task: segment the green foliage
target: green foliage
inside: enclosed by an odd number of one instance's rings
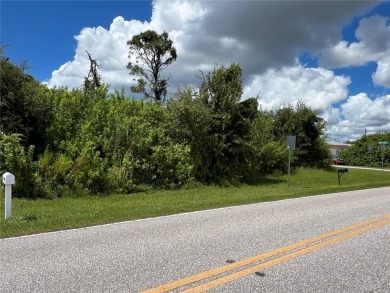
[[[161,79],[161,73],[165,68],[176,60],[177,56],[176,50],[173,46],[173,42],[168,38],[168,33],[164,32],[159,36],[155,31],[149,30],[134,36],[131,40],[127,42],[130,48],[129,57],[134,55],[136,59],[136,64],[129,62],[127,67],[130,71],[130,74],[141,77],[136,81],[138,82],[137,86],[132,86],[131,89],[134,93],[143,93],[147,99],[152,99],[156,101],[164,101],[167,95],[167,88],[168,86],[167,79]],[[147,84],[147,80],[149,83],[149,89],[146,88]]]
[[[253,182],[271,173],[282,173],[286,171],[287,153],[285,146],[286,134],[297,134],[298,149],[295,153],[295,165],[318,166],[327,157],[328,151],[322,136],[325,125],[315,112],[302,103],[295,108],[290,107],[279,109],[275,115],[258,110],[258,97],[241,101],[243,89],[241,68],[237,63],[226,67],[222,66],[202,75],[198,93],[190,87],[182,88],[172,95],[167,104],[132,100],[125,96],[124,91],[109,93],[109,87],[103,84],[77,89],[58,88],[50,89],[31,80],[19,69],[7,60],[2,60],[11,76],[10,80],[2,73],[2,77],[11,86],[3,87],[6,96],[0,101],[6,110],[4,121],[11,121],[12,128],[4,128],[6,134],[0,140],[0,171],[15,173],[17,182],[15,186],[16,196],[53,198],[114,192],[127,193],[150,189],[174,189],[195,184],[234,184],[242,182]],[[152,31],[136,36],[130,43],[142,62],[156,57],[158,79],[161,70],[176,60],[176,53],[166,33],[159,36]],[[151,86],[155,101],[162,101],[167,88]],[[9,105],[16,100],[27,106],[11,113]],[[145,68],[130,64],[129,68],[140,74],[151,73]],[[27,83],[29,90],[21,91],[18,87],[22,88]],[[35,121],[30,117],[39,117]]]
[[[53,89],[51,90],[51,94],[48,98],[52,100],[53,116],[53,121],[47,130],[47,138],[48,144],[52,146],[53,150],[62,152],[67,154],[74,159],[80,151],[80,147],[84,142],[81,143],[79,135],[84,125],[89,119],[95,115],[94,110],[95,105],[101,101],[106,99],[108,88],[103,86],[93,91],[84,91],[80,89],[74,89],[70,91],[65,88]]]
[[[43,151],[45,142],[45,132],[46,126],[50,123],[51,113],[50,101],[43,98],[47,91],[46,87],[42,86],[31,76],[25,73],[29,66],[24,61],[19,67],[10,61],[9,58],[3,55],[3,48],[0,48],[0,130],[7,134],[16,133],[22,134],[23,139],[22,143],[26,146],[32,145],[36,146],[37,151]]]
[[[125,168],[123,174],[127,174],[127,180],[131,180],[136,185],[143,185],[145,184],[157,187],[170,188],[177,187],[185,183],[192,178],[192,166],[189,154],[189,148],[182,144],[174,142],[169,135],[168,131],[169,120],[168,111],[160,105],[152,103],[132,102],[135,107],[133,116],[123,117],[121,129],[115,132],[121,137],[127,137],[126,143],[115,156],[117,166]]]
[[[329,148],[325,141],[324,132],[326,125],[325,121],[313,110],[305,104],[300,101],[294,109],[291,105],[278,109],[274,117],[275,121],[275,135],[278,140],[285,143],[286,137],[288,135],[296,135],[297,139],[296,141],[297,147],[296,151],[294,152],[295,158],[294,164],[297,166],[304,166],[321,167],[329,160],[331,156]]]
[[[21,143],[21,136],[17,134],[12,134],[10,135],[3,135],[2,139],[0,139],[0,174],[7,172],[9,172],[15,175],[15,183],[13,191],[13,195],[16,197],[34,198],[38,196],[34,188],[36,185],[36,177],[34,171],[34,165],[32,157],[33,155],[33,148],[31,145],[27,150]]]
[[[38,168],[36,176],[38,184],[37,183],[37,188],[39,191],[40,197],[50,198],[54,198],[61,197],[69,193],[70,190],[68,186],[67,176],[70,170],[73,163],[71,159],[63,154],[54,155],[47,147],[45,152],[39,156],[37,164]]]
[[[247,141],[249,140],[251,121],[256,117],[258,105],[256,99],[239,103],[243,91],[242,80],[242,72],[239,64],[233,64],[227,68],[222,66],[214,70],[206,75],[202,74],[199,92],[199,99],[209,111],[211,118],[211,124],[209,128],[205,146],[208,163],[203,165],[206,169],[205,174],[206,182],[240,181],[248,169],[249,164],[247,158],[249,149]]]
[[[106,167],[107,163],[101,158],[100,153],[95,147],[92,142],[88,142],[82,149],[80,153],[74,162],[72,167],[72,171],[68,177],[71,186],[75,188],[84,188],[91,193],[94,194],[106,191],[107,185]]]
[[[272,115],[264,112],[259,114],[253,122],[251,126],[251,137],[250,144],[251,152],[249,156],[251,160],[250,168],[252,176],[256,178],[260,174],[269,174],[278,171],[285,172],[287,171],[287,167],[286,163],[288,159],[288,154],[285,149],[285,142],[276,140],[274,132],[274,121]]]
[[[207,177],[208,167],[210,163],[209,148],[213,143],[214,139],[210,134],[210,130],[212,123],[212,114],[208,107],[200,100],[195,91],[188,87],[177,91],[170,100],[167,107],[171,117],[170,135],[174,141],[182,143],[189,146],[190,150],[190,154],[194,167],[194,175],[196,179],[201,182],[205,182]]]
[[[168,140],[165,146],[160,144],[152,148],[152,153],[150,157],[150,169],[152,172],[152,178],[154,185],[172,189],[190,182],[192,178],[193,167],[190,161],[190,147],[179,144],[174,144]]]
[[[129,192],[138,190],[138,186],[145,185],[164,188],[175,188],[192,180],[192,166],[188,147],[180,143],[174,142],[169,136],[168,132],[170,120],[167,109],[158,104],[139,101],[132,101],[124,97],[123,93],[116,92],[106,97],[106,91],[100,89],[97,91],[88,93],[79,91],[73,91],[59,98],[57,105],[63,110],[56,116],[58,123],[54,123],[50,129],[52,134],[53,148],[64,153],[74,161],[72,168],[66,178],[68,186],[78,189],[84,189],[91,193],[98,193],[110,190],[117,190],[121,192]]]
[[[382,152],[380,147],[379,142],[384,141],[390,142],[390,132],[385,133],[379,133],[367,135],[362,136],[361,138],[352,143],[351,147],[348,148],[339,153],[339,157],[343,158],[346,163],[350,165],[359,166],[382,167]],[[387,145],[383,154],[384,167],[390,167],[390,145]],[[370,155],[368,151],[371,146],[373,149],[373,153]]]

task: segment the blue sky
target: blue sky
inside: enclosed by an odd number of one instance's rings
[[[345,74],[351,76],[353,82],[350,87],[351,94],[357,94],[361,92],[367,91],[373,96],[390,94],[390,89],[382,86],[375,86],[371,79],[372,72],[374,72],[376,68],[375,62],[371,62],[365,66],[359,67],[355,67],[336,69],[334,73],[341,74]],[[357,40],[354,33],[359,24],[360,17],[355,17],[353,21],[348,25],[343,28],[342,33],[345,40],[352,42],[356,42]],[[372,15],[377,14],[385,16],[390,16],[390,1],[374,8],[370,12],[365,15],[367,17]]]
[[[366,127],[369,132],[390,131],[390,57],[390,1],[374,1],[179,1],[150,1],[1,1],[1,44],[10,46],[5,49],[5,54],[16,63],[24,59],[32,66],[28,73],[49,86],[79,86],[88,69],[87,49],[98,61],[103,79],[114,88],[129,88],[133,80],[125,68],[128,61],[126,40],[146,29],[153,29],[159,32],[168,31],[178,50],[178,61],[171,66],[172,73],[170,93],[183,84],[197,85],[197,72],[210,70],[216,65],[228,65],[233,62],[241,63],[244,73],[244,98],[258,95],[264,108],[268,109],[295,103],[300,100],[319,110],[328,123],[328,135],[331,139],[342,140],[358,138]]]
[[[79,34],[84,27],[94,27],[101,26],[107,28],[115,17],[121,15],[127,19],[150,20],[152,9],[152,1],[117,1],[6,1],[1,0],[1,45],[10,45],[5,52],[10,59],[17,63],[24,59],[33,67],[28,72],[41,81],[48,80],[51,76],[52,71],[58,68],[67,61],[72,59],[75,53],[76,42],[73,37]]]

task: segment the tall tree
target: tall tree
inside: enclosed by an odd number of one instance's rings
[[[21,134],[23,144],[28,145],[35,145],[38,150],[44,147],[45,133],[45,129],[49,122],[51,116],[50,101],[45,98],[48,89],[37,81],[30,75],[25,72],[29,67],[25,61],[20,65],[16,65],[3,54],[3,46],[0,49],[0,130],[8,135],[15,133]]]
[[[147,99],[152,99],[156,101],[164,101],[167,95],[168,79],[161,78],[161,73],[165,68],[176,60],[177,56],[176,50],[173,46],[173,42],[168,38],[168,34],[166,31],[160,35],[154,31],[149,30],[134,36],[126,43],[130,46],[129,57],[134,56],[136,60],[135,64],[130,62],[128,63],[127,67],[132,75],[138,76],[137,85],[130,88],[135,93],[143,93]]]
[[[242,78],[242,70],[238,64],[232,64],[228,67],[222,66],[205,75],[203,73],[201,77],[201,82],[199,89],[199,98],[207,109],[209,109],[211,117],[211,125],[209,129],[210,142],[205,152],[208,157],[209,165],[208,176],[210,181],[227,180],[241,180],[247,168],[247,155],[251,121],[257,116],[257,108],[258,104],[256,99],[249,99],[240,103],[241,96],[243,91]]]
[[[330,153],[329,148],[325,141],[324,132],[326,128],[326,122],[320,117],[316,111],[312,109],[303,102],[299,102],[295,108],[290,105],[286,107],[278,109],[274,117],[275,137],[280,141],[286,142],[285,141],[287,135],[296,135],[297,139],[297,148],[295,152],[296,158],[296,165],[305,166],[322,166],[324,161],[325,160],[330,158]]]

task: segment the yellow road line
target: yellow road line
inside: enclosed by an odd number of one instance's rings
[[[235,269],[248,265],[252,263],[284,253],[288,252],[295,249],[312,244],[319,241],[355,230],[359,228],[374,224],[386,220],[390,219],[390,214],[382,217],[375,219],[370,220],[340,229],[318,236],[305,240],[283,247],[254,256],[228,265],[226,265],[197,274],[178,280],[153,288],[147,290],[140,293],[159,293],[166,292],[170,290],[174,289],[218,275],[229,271]]]
[[[199,293],[213,288],[235,280],[249,275],[254,273],[260,270],[279,264],[308,253],[319,249],[342,241],[352,237],[378,228],[385,225],[390,224],[390,221],[384,221],[350,233],[342,235],[337,237],[306,248],[300,250],[277,258],[255,266],[237,272],[220,278],[200,285],[184,291],[180,291],[183,293]]]

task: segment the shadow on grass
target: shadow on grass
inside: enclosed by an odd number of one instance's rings
[[[34,222],[38,220],[38,217],[37,217],[33,215],[29,216],[23,217],[12,218],[10,219],[15,221],[18,222]]]
[[[268,186],[277,185],[283,183],[287,183],[287,178],[288,174],[286,173],[280,173],[282,172],[271,175],[262,175],[264,176],[259,175],[244,179],[242,184],[243,184],[256,187],[257,186]],[[301,171],[303,170],[322,171],[328,173],[333,173],[337,174],[337,170],[339,169],[331,166],[321,166],[323,167],[312,168],[312,169],[308,168],[298,167],[292,167],[290,173],[291,171],[291,176],[294,176],[299,174],[303,172]],[[311,187],[306,187],[309,188]]]
[[[28,216],[23,218],[22,217],[22,221],[31,222],[36,221],[39,219],[35,216]]]
[[[286,179],[281,177],[281,175],[273,177],[263,177],[251,178],[244,181],[243,184],[250,186],[267,186],[276,185],[282,183],[286,181]]]
[[[32,216],[20,217],[13,217],[13,216],[7,219],[4,219],[4,223],[8,222],[13,223],[21,223],[25,222],[29,223],[30,222],[34,222],[38,221],[38,217],[37,217],[33,215]]]

